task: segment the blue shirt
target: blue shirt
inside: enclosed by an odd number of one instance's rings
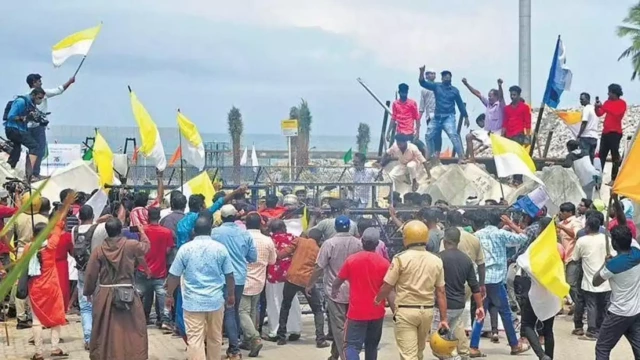
[[[211,237],[225,246],[229,253],[233,269],[235,285],[244,285],[246,280],[247,268],[248,263],[253,263],[257,261],[257,250],[253,238],[248,231],[241,229],[236,223],[225,222],[220,226],[212,230]]]
[[[459,91],[455,86],[449,85],[448,86],[441,83],[431,82],[420,79],[420,86],[433,92],[436,100],[435,115],[451,115],[456,113],[455,109],[456,103],[462,117],[468,117],[465,105],[462,100]]]
[[[526,234],[517,234],[489,225],[473,234],[479,239],[484,252],[485,258],[485,284],[498,284],[502,283],[506,280],[507,272],[507,246],[519,246],[526,242],[527,238]]]
[[[177,223],[176,228],[176,245],[178,249],[183,245],[189,241],[197,219],[199,214],[196,212],[189,212]],[[219,210],[224,204],[224,198],[221,198],[212,204],[212,206],[207,210],[212,214]]]
[[[26,113],[29,107],[29,105],[33,106],[32,102],[28,97],[24,97],[20,96],[15,99],[12,104],[10,110],[8,114],[6,123],[5,127],[10,128],[14,128],[22,132],[27,132],[27,121],[22,121],[16,120],[16,117],[22,116],[26,116]]]
[[[169,271],[171,275],[183,278],[182,288],[182,309],[193,312],[207,312],[219,310],[224,305],[223,288],[226,284],[225,275],[231,274],[233,270],[227,249],[207,236],[197,236],[179,249]]]

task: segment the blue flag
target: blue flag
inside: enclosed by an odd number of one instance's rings
[[[557,108],[563,91],[570,90],[570,88],[572,77],[572,72],[566,65],[566,56],[564,46],[560,37],[558,37],[547,83],[544,96],[544,103],[551,108]]]

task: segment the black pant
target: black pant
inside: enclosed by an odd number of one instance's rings
[[[595,155],[597,144],[597,139],[593,138],[586,137],[582,137],[578,139],[580,144],[581,148],[586,151],[589,155],[591,163],[593,163],[593,162]]]
[[[8,160],[8,164],[14,169],[18,162],[20,158],[21,152],[21,147],[24,146],[28,148],[30,154],[37,154],[38,144],[28,132],[23,132],[15,128],[9,127],[5,127],[5,134],[8,140],[9,140],[13,143],[13,147]]]
[[[546,355],[551,358],[553,358],[555,344],[553,331],[554,317],[544,321],[540,322],[531,306],[531,304],[528,297],[521,297],[520,302],[522,319],[521,322],[521,334],[526,337],[531,347],[540,360]],[[539,336],[544,336],[544,350],[539,340]]]
[[[621,316],[608,312],[602,324],[600,335],[597,340],[595,350],[596,356],[596,360],[609,360],[611,352],[623,335],[626,337],[632,348],[634,359],[640,359],[640,314],[628,317]]]
[[[602,167],[604,168],[607,158],[610,152],[612,157],[612,182],[616,178],[618,173],[621,161],[621,158],[619,150],[620,143],[622,138],[622,134],[618,133],[607,133],[602,135],[600,145],[599,153],[599,157],[602,163]]]
[[[311,292],[311,296],[306,295],[304,288],[293,284],[287,281],[284,285],[283,292],[283,300],[281,305],[278,330],[277,334],[280,339],[285,339],[287,331],[286,327],[292,302],[298,292],[302,292],[311,308],[314,315],[314,320],[316,336],[316,341],[320,341],[324,340],[324,314],[319,290],[314,286]]]
[[[574,313],[573,317],[574,325],[574,329],[583,329],[584,324],[583,320],[585,309],[584,291],[581,289],[581,285],[583,274],[582,266],[581,262],[571,261],[566,266],[566,278],[567,282],[570,286],[570,295],[574,304]]]
[[[514,141],[523,146],[525,145],[527,138],[527,136],[523,134],[519,134],[512,137],[509,137],[510,140]],[[523,180],[523,176],[521,175],[513,175],[513,179],[514,183],[522,184]]]
[[[589,335],[598,336],[604,319],[604,315],[608,308],[610,296],[610,292],[595,293],[593,292],[584,291],[585,302],[587,314],[587,319],[588,325],[587,332]]]
[[[359,355],[364,345],[365,354],[364,359],[367,360],[377,360],[378,356],[378,346],[381,340],[383,325],[383,319],[364,321],[360,321],[348,319],[345,324],[345,336],[344,353],[346,360],[360,359]]]

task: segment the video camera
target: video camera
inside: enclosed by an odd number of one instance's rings
[[[6,182],[2,185],[4,189],[5,189],[12,195],[16,193],[17,192],[24,192],[24,191],[29,189],[29,184],[26,183],[20,179],[14,178],[9,178],[11,177],[7,178],[6,177]]]
[[[37,109],[33,109],[32,111],[28,112],[26,118],[27,122],[33,122],[37,123],[41,126],[48,126],[49,122],[46,117],[52,113],[48,112],[43,112]]]

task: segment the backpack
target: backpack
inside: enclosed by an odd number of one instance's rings
[[[74,228],[75,232],[73,238],[73,257],[76,262],[76,268],[80,271],[84,271],[88,263],[91,253],[91,243],[93,235],[98,225],[94,224],[85,232],[79,232],[79,227]]]
[[[30,107],[30,103],[29,99],[25,96],[18,96],[13,100],[8,101],[5,107],[3,116],[2,120],[6,122],[8,119],[9,113],[13,104],[16,99],[21,98],[24,100],[28,108]]]

